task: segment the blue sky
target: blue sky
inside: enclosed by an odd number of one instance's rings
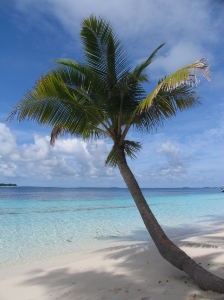
[[[167,43],[148,70],[152,83],[147,87],[148,91],[154,86],[157,79],[182,66],[205,56],[211,65],[211,81],[209,82],[202,78],[196,94],[200,97],[201,105],[181,113],[175,118],[168,120],[162,128],[150,135],[145,135],[131,132],[129,137],[143,142],[143,149],[136,160],[129,162],[142,187],[224,186],[224,142],[224,50],[223,33],[224,5],[223,1],[200,0],[196,1],[160,0],[126,0],[122,1],[85,0],[81,1],[69,0],[17,0],[6,1],[2,0],[0,6],[1,50],[0,61],[1,68],[0,127],[0,182],[15,182],[22,185],[61,186],[124,186],[118,171],[104,166],[104,160],[111,146],[110,141],[84,142],[76,138],[67,137],[59,139],[54,148],[49,146],[49,128],[43,128],[31,122],[26,122],[19,124],[15,121],[6,122],[7,115],[29,89],[33,87],[39,77],[55,66],[54,58],[71,58],[82,61],[82,51],[79,37],[80,25],[83,18],[93,14],[102,16],[109,20],[127,51],[130,62],[134,65],[142,60],[163,42]]]

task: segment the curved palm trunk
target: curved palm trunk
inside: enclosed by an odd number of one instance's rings
[[[125,155],[123,151],[124,150],[120,150],[118,162],[118,166],[121,174],[131,194],[140,213],[145,225],[155,244],[161,255],[174,266],[188,274],[199,287],[204,290],[210,290],[221,293],[224,293],[224,279],[220,278],[217,276],[209,272],[200,266],[183,251],[174,244],[167,236],[159,224],[149,207],[134,176],[129,167],[126,161]]]

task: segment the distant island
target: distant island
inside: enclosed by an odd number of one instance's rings
[[[17,187],[17,184],[7,183],[0,183],[0,187]]]

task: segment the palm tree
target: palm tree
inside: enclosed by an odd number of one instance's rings
[[[33,120],[40,124],[46,124],[51,126],[51,145],[62,134],[69,134],[82,137],[83,139],[96,138],[110,138],[113,142],[113,146],[106,160],[106,164],[118,167],[123,178],[133,198],[148,231],[161,255],[174,266],[188,274],[201,289],[219,292],[224,292],[224,280],[212,274],[200,266],[168,238],[153,214],[134,176],[127,163],[126,157],[135,158],[136,152],[140,150],[141,146],[139,142],[128,140],[127,135],[131,128],[138,130],[149,132],[154,128],[162,124],[167,118],[175,116],[177,112],[190,108],[197,103],[194,88],[198,82],[198,70],[207,76],[207,65],[206,60],[202,59],[184,67],[172,74],[161,79],[151,93],[147,94],[143,85],[148,82],[148,76],[144,71],[150,64],[158,51],[164,44],[155,49],[145,61],[133,68],[128,64],[127,57],[109,23],[100,18],[91,16],[83,21],[81,32],[81,40],[84,48],[85,62],[81,63],[68,59],[57,60],[58,65],[55,69],[39,79],[35,86],[21,101],[10,116],[12,118],[16,116],[19,122],[25,119]]]

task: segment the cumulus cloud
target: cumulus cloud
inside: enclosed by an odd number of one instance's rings
[[[83,141],[77,138],[58,139],[54,148],[49,145],[49,137],[36,135],[33,138],[33,142],[28,144],[18,144],[14,135],[8,127],[4,124],[0,122],[0,182],[10,178],[15,179],[25,178],[32,179],[35,185],[35,180],[44,179],[51,181],[52,179],[57,178],[65,180],[67,178],[80,179],[99,178],[106,178],[114,176],[114,170],[105,166],[104,161],[109,150],[110,146],[103,141],[95,141],[89,142]]]
[[[32,141],[28,143],[20,143],[16,140],[15,133],[8,128],[5,124],[0,123],[0,181],[14,182],[24,185],[67,186],[124,186],[124,183],[117,170],[105,166],[104,161],[111,146],[107,141],[102,140],[89,142],[83,141],[77,138],[60,138],[52,148],[49,144],[49,136],[34,135]],[[146,187],[183,186],[202,186],[206,185],[211,186],[223,185],[224,143],[223,145],[224,131],[224,127],[222,122],[219,126],[206,130],[199,134],[195,134],[185,140],[180,141],[177,137],[168,137],[163,134],[156,134],[152,137],[144,138],[143,148],[136,161],[129,161],[131,166],[141,185]]]
[[[143,150],[141,165],[142,171],[141,181],[147,185],[155,183],[155,186],[161,186],[159,187],[170,186],[222,186],[224,181],[223,167],[224,163],[224,145],[223,141],[224,137],[224,124],[222,120],[215,126],[198,133],[192,133],[191,135],[184,138],[170,135],[169,137],[164,134],[155,134],[153,138],[145,141],[145,146]]]
[[[161,176],[165,176],[171,178],[176,178],[177,176],[181,176],[185,174],[186,170],[185,163],[185,159],[182,154],[180,146],[176,145],[176,144],[169,141],[165,141],[167,142],[161,144],[159,148],[158,147],[157,152],[165,156],[165,160],[166,160],[164,164],[160,169],[160,174]]]
[[[181,151],[180,147],[174,144],[173,145],[170,141],[166,141],[168,142],[163,143],[157,151],[159,152],[157,153],[162,153],[166,155],[169,159],[175,159],[180,151]]]

